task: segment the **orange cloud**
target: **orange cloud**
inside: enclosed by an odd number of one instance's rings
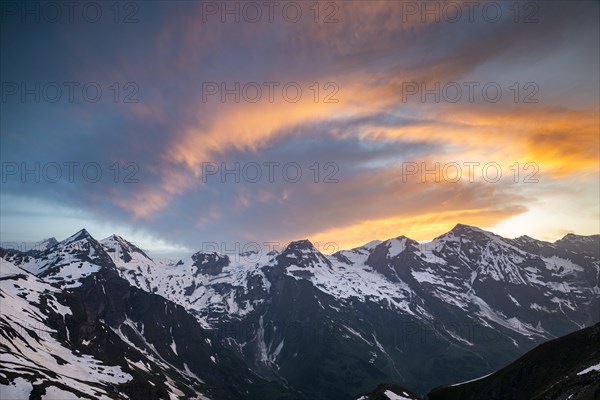
[[[597,110],[568,110],[543,107],[532,107],[528,110],[517,110],[509,108],[477,108],[473,106],[470,111],[465,107],[451,107],[444,113],[429,114],[425,106],[423,111],[424,117],[436,122],[429,124],[381,129],[376,130],[381,138],[424,139],[446,144],[447,152],[438,155],[432,154],[428,157],[431,162],[464,161],[499,162],[506,171],[516,162],[522,164],[530,162],[538,165],[541,174],[553,179],[557,179],[576,174],[598,173],[600,134],[598,122]]]
[[[168,204],[172,199],[201,184],[201,166],[203,162],[219,161],[219,157],[230,151],[256,152],[272,141],[293,134],[305,134],[293,130],[298,127],[348,117],[368,116],[383,113],[399,114],[432,122],[405,126],[356,126],[356,134],[364,140],[390,139],[424,141],[443,145],[443,151],[429,153],[424,161],[433,162],[463,161],[499,162],[506,171],[515,163],[533,162],[539,165],[541,174],[556,179],[582,172],[598,173],[598,129],[597,110],[557,110],[539,105],[489,104],[431,104],[405,103],[402,98],[402,83],[410,81],[423,82],[446,81],[463,77],[496,50],[493,46],[484,52],[479,44],[471,44],[457,52],[477,55],[466,61],[453,54],[432,55],[430,64],[412,64],[402,58],[404,50],[414,50],[414,40],[431,26],[416,19],[403,20],[400,2],[379,1],[365,7],[359,2],[338,2],[340,24],[315,24],[309,19],[297,25],[287,24],[273,46],[285,46],[286,56],[304,66],[319,53],[314,68],[307,68],[300,74],[275,65],[262,65],[268,74],[282,83],[296,80],[304,90],[301,100],[294,104],[281,99],[281,90],[276,89],[276,101],[270,104],[265,97],[257,103],[221,103],[215,95],[208,104],[193,98],[185,106],[187,117],[159,159],[163,173],[160,187],[150,187],[138,197],[150,199],[142,205],[125,205],[139,217],[149,216]],[[200,7],[192,7],[188,14],[182,14],[168,25],[161,38],[159,47],[167,56],[171,50],[167,44],[182,36],[183,49],[175,55],[175,73],[188,72],[203,66],[202,60],[224,56],[228,50],[219,39],[232,40],[230,24],[202,24],[188,16],[201,12]],[[250,44],[254,39],[268,37],[276,31],[277,24],[241,24],[235,27],[237,40]],[[310,87],[316,80],[320,85],[333,81],[339,86],[338,103],[315,102]],[[500,50],[510,46],[510,40],[498,40]],[[140,116],[152,112],[152,107],[136,109]],[[257,49],[263,54],[270,54],[271,49]],[[256,60],[250,58],[249,63],[256,67]],[[173,75],[173,70],[164,70],[165,74]],[[242,198],[238,201],[242,205],[247,204]]]
[[[501,221],[525,211],[524,207],[511,207],[503,209],[486,208],[478,209],[470,209],[446,211],[438,211],[424,214],[412,215],[389,216],[384,218],[369,219],[345,226],[339,226],[310,235],[310,240],[320,244],[336,242],[338,249],[349,249],[365,244],[365,240],[378,238],[384,240],[402,235],[406,236],[418,241],[428,241],[450,230],[459,222],[484,228],[492,226]]]

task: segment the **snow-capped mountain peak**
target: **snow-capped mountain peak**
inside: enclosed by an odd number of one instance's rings
[[[284,253],[287,252],[292,252],[298,250],[308,250],[312,251],[316,249],[310,240],[306,239],[302,239],[302,240],[293,241],[288,244],[283,251]]]
[[[324,255],[308,240],[304,239],[305,240],[291,241],[286,247],[276,258],[279,265],[288,268],[316,268],[321,267],[332,268],[332,265],[329,259]]]
[[[449,239],[458,238],[471,238],[469,239],[477,238],[481,240],[485,240],[487,239],[492,240],[500,238],[492,232],[484,230],[480,228],[474,226],[462,224],[459,223],[453,227],[450,231],[434,239],[434,241],[443,238]]]
[[[508,239],[477,228],[460,224],[427,244],[402,236],[327,255],[322,254],[308,239],[291,242],[282,252],[255,259],[249,254],[240,258],[233,254],[199,252],[175,264],[149,258],[137,247],[115,234],[99,242],[81,231],[39,255],[3,250],[2,257],[60,288],[75,289],[91,274],[121,276],[132,286],[162,297],[181,306],[204,327],[220,331],[225,342],[260,373],[294,386],[296,361],[300,358],[312,368],[300,373],[299,379],[315,381],[331,363],[315,363],[313,358],[332,350],[333,358],[350,348],[353,358],[372,366],[378,375],[395,380],[407,375],[408,367],[393,362],[447,351],[481,369],[498,367],[500,362],[494,349],[501,347],[506,361],[543,341],[589,324],[600,311],[600,263],[590,250],[599,244],[599,237],[566,237],[553,244],[529,238]],[[411,383],[417,387],[440,383],[438,374],[424,369],[419,380]],[[340,345],[323,340],[321,327],[332,328]],[[288,336],[290,327],[306,333],[304,337]],[[449,371],[453,382],[470,378]],[[308,325],[312,320],[319,328]]]
[[[85,228],[83,228],[74,234],[59,243],[62,245],[66,245],[77,241],[88,240],[90,239],[95,240],[89,233]]]
[[[15,252],[7,253],[5,259],[33,274],[64,287],[75,287],[80,285],[80,280],[85,277],[97,272],[103,268],[115,269],[115,265],[101,244],[92,237],[86,229],[82,229],[66,239],[43,251],[34,254],[30,253]]]
[[[117,235],[115,234],[101,240],[100,243],[111,257],[117,266],[123,267],[126,264],[134,262],[138,262],[139,263],[144,262],[146,263],[152,260],[144,251],[132,243]]]
[[[418,246],[418,242],[415,241],[407,237],[402,235],[402,236],[387,240],[378,246],[377,247],[383,246],[387,246],[388,250],[388,256],[391,258],[397,257],[410,247]]]

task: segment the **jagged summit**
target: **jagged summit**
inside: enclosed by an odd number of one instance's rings
[[[535,241],[537,240],[527,235],[522,235],[517,237],[513,240],[517,240],[523,242],[530,242]]]
[[[505,241],[508,240],[490,231],[485,230],[475,226],[458,223],[449,231],[433,239],[432,244],[447,242],[460,241],[466,240],[479,242],[481,244],[493,241]]]
[[[288,267],[298,267],[303,268],[308,267],[312,268],[316,267],[325,266],[331,269],[331,263],[326,256],[319,251],[308,238],[303,240],[291,241],[286,247],[276,258],[281,266]]]
[[[88,231],[84,228],[59,243],[63,244],[63,245],[82,240],[88,240],[90,239],[95,240]]]
[[[470,225],[459,223],[458,222],[449,232],[449,233],[453,233],[457,235],[460,235],[467,234],[475,232],[482,233],[492,233],[478,227]]]
[[[112,240],[122,242],[126,242],[126,240],[122,237],[116,234],[112,234],[106,238],[105,238],[100,241],[105,241]]]
[[[75,234],[72,236],[80,235],[78,236],[87,237],[92,237],[90,233],[84,228],[83,228]]]
[[[316,249],[310,240],[306,239],[302,239],[304,240],[299,240],[290,242],[286,247],[283,253],[290,251],[303,250],[316,250]]]
[[[408,247],[413,247],[418,246],[418,242],[403,235],[402,235],[395,238],[389,239],[384,242],[377,247],[378,250],[382,246],[386,246],[387,248],[388,257],[393,258],[398,256],[406,251]]]
[[[130,262],[134,259],[139,258],[138,255],[147,259],[150,260],[152,259],[141,249],[139,247],[116,234],[112,234],[112,235],[100,241],[103,246],[107,252],[115,254],[119,258],[126,263]]]
[[[492,239],[503,240],[522,245],[536,244],[556,245],[571,249],[585,247],[589,253],[591,248],[597,245],[600,241],[600,235],[581,235],[570,233],[552,243],[536,239],[524,234],[513,239],[506,239],[491,232],[472,225],[457,223],[452,229],[433,239],[430,243],[434,244],[438,241],[444,241],[462,237],[478,238],[483,240]],[[109,252],[138,253],[146,258],[151,259],[147,253],[133,243],[115,233],[99,241]],[[60,242],[53,237],[40,241],[36,246],[35,251],[45,251],[59,243],[63,245],[83,240],[97,240],[83,227],[82,229]],[[342,250],[336,254],[346,251],[372,251],[383,243],[389,246],[395,243],[418,244],[419,242],[403,234],[383,241],[376,239],[368,242],[361,246],[348,250]],[[268,256],[291,254],[297,251],[304,252],[313,252],[321,254],[320,250],[308,239],[291,241],[280,253],[276,251],[269,252]],[[236,258],[249,258],[248,253]]]

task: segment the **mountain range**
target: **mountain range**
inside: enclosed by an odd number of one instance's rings
[[[85,229],[60,242],[50,239],[32,250],[1,249],[0,385],[5,393],[20,394],[87,398],[334,399],[375,398],[372,391],[402,396],[380,384],[387,382],[401,383],[406,398],[427,394],[433,388],[474,379],[497,371],[543,343],[596,324],[600,319],[600,235],[584,236],[570,234],[552,244],[525,236],[511,240],[473,226],[461,225],[425,244],[403,236],[325,255],[308,240],[293,241],[280,250],[234,254],[201,251],[179,261],[153,259],[140,248],[117,235],[96,241]]]

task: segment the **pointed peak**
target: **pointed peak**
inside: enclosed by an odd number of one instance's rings
[[[116,234],[113,234],[99,241],[102,243],[111,242],[127,243],[127,241],[123,238],[120,236]]]
[[[276,258],[281,265],[287,266],[294,265],[300,267],[310,267],[325,266],[331,269],[331,263],[308,239],[290,242],[287,246]]]
[[[406,250],[407,244],[412,240],[404,236],[399,236],[399,237],[388,239],[385,243],[388,247],[389,256],[393,258],[404,252]]]
[[[125,262],[129,262],[132,258],[131,253],[136,253],[140,254],[146,258],[152,260],[141,248],[139,248],[136,244],[132,243],[117,234],[113,234],[102,240],[100,242],[108,252],[117,252]]]
[[[473,226],[464,224],[458,223],[449,231],[433,239],[432,242],[436,242],[440,241],[444,242],[449,241],[455,241],[461,238],[464,238],[476,240],[496,240],[507,241],[504,238],[489,231],[484,230],[478,227]]]
[[[465,231],[482,231],[480,228],[466,224],[458,223],[452,228],[451,232],[456,231],[460,232]]]
[[[93,238],[85,228],[84,228],[79,231],[61,242],[61,243],[66,244],[71,243],[76,241],[93,239]]]
[[[400,236],[393,238],[388,239],[386,242],[397,241],[414,241],[414,240],[404,235],[400,235]]]
[[[527,241],[533,241],[537,240],[527,235],[522,235],[518,237],[517,236],[516,240]]]
[[[486,231],[478,227],[464,224],[458,223],[449,231],[441,236],[451,235],[456,236],[465,236],[470,235],[476,233],[487,235],[495,235],[491,232]]]

